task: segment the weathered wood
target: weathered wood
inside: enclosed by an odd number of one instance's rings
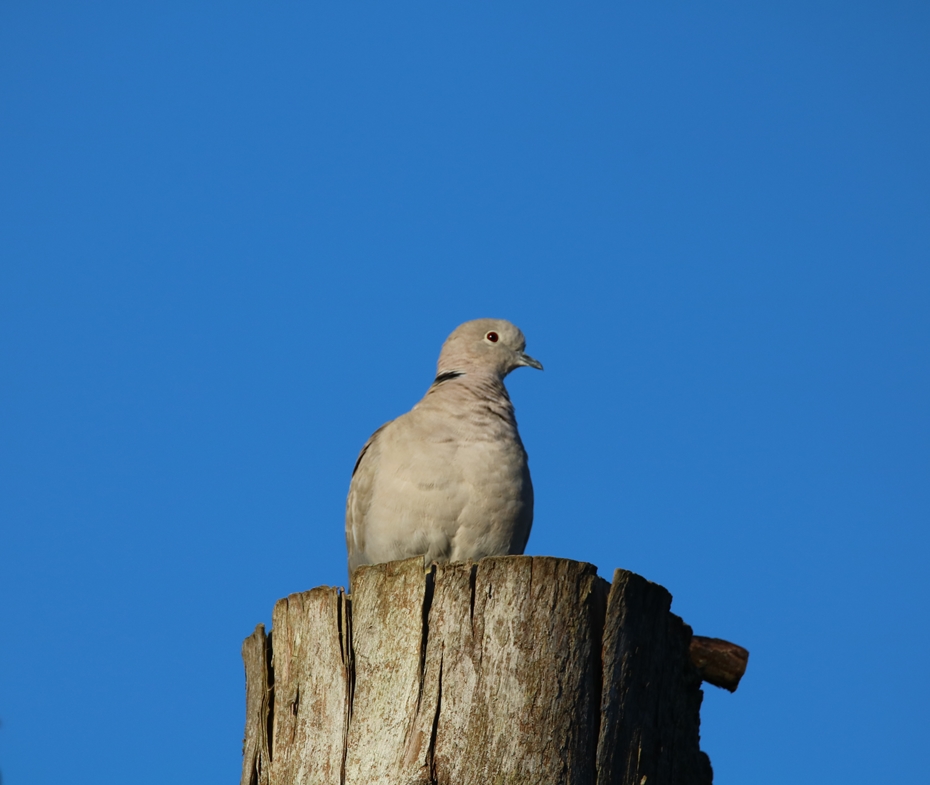
[[[246,673],[246,723],[243,747],[243,766],[241,785],[268,785],[271,761],[270,752],[270,724],[273,696],[270,665],[270,636],[266,636],[264,625],[259,624],[254,631],[243,643],[242,652]]]
[[[712,774],[709,759],[699,748],[699,713],[702,696],[699,676],[691,663],[688,648],[692,630],[670,611],[672,597],[664,588],[630,572],[617,570],[610,590],[603,642],[604,669],[601,708],[602,723],[598,751],[598,785],[642,785],[646,783],[674,783],[684,785],[710,785]]]
[[[646,785],[661,784],[704,785],[712,780],[709,760],[699,749],[700,676],[689,658],[690,629],[669,611],[671,597],[663,588],[629,572],[617,571],[612,587],[597,576],[594,566],[561,559],[515,556],[424,568],[420,559],[362,568],[353,575],[353,597],[327,587],[288,597],[275,606],[272,638],[259,626],[243,646],[247,680],[247,716],[242,785],[470,785],[474,783],[512,783],[520,785]]]
[[[736,690],[748,664],[749,653],[745,648],[721,639],[693,635],[690,645],[690,657],[704,681],[732,692]]]
[[[456,783],[487,782],[580,785],[593,782],[600,685],[599,651],[606,585],[592,565],[547,558],[501,557],[479,561],[476,565],[453,565],[436,568],[436,591],[430,614],[427,670],[438,670],[440,684],[433,750],[433,781]]]
[[[424,574],[422,559],[412,559],[357,571],[353,579],[353,645],[355,661],[355,690],[346,759],[346,785],[399,782],[398,776],[411,768],[412,745],[416,742],[415,719],[422,692],[422,661],[426,635],[424,623],[431,583]]]
[[[276,604],[273,614],[273,647],[274,709],[272,733],[272,759],[270,783],[314,783],[337,785],[341,783],[349,706],[349,647],[344,594],[338,589],[322,587],[304,593],[291,595]]]

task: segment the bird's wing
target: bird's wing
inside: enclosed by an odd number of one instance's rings
[[[377,470],[379,451],[378,436],[390,423],[390,421],[376,430],[367,441],[360,452],[354,468],[346,504],[346,538],[350,578],[355,568],[367,562],[365,552],[365,531],[366,517],[371,501],[374,477]]]
[[[524,457],[522,490],[523,506],[519,519],[516,523],[511,554],[523,554],[527,544],[533,522],[534,510],[534,493],[528,465]]]

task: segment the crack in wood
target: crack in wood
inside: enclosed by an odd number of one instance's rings
[[[339,779],[340,785],[345,785],[346,775],[346,759],[348,748],[348,736],[352,718],[354,700],[355,678],[352,633],[352,602],[351,597],[341,590],[338,596],[337,617],[340,651],[343,663],[346,695],[342,742],[342,750]]]
[[[469,570],[469,620],[472,632],[474,634],[474,618],[476,594],[477,568],[477,564],[471,564]]]
[[[443,664],[443,654],[440,658],[437,691],[436,706],[431,726],[431,733],[426,757],[427,763],[427,769],[429,773],[431,785],[438,785],[438,781],[435,758],[437,735],[442,704]]]

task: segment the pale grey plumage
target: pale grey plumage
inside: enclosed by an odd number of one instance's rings
[[[445,341],[438,362],[436,379],[421,401],[409,412],[380,427],[363,447],[353,473],[346,508],[346,534],[350,574],[359,565],[380,563],[423,554],[426,563],[475,559],[490,555],[523,554],[533,520],[533,494],[526,454],[518,433],[514,411],[502,379],[520,365],[542,369],[541,364],[524,353],[525,339],[519,329],[506,320],[478,319],[459,326]]]

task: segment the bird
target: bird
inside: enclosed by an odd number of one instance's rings
[[[513,407],[503,379],[519,366],[543,370],[542,364],[525,353],[525,336],[514,324],[502,319],[477,319],[460,324],[446,339],[439,355],[436,377],[422,399],[410,411],[379,427],[362,447],[353,471],[346,504],[346,536],[350,581],[353,572],[361,565],[381,563],[423,555],[424,564],[473,560],[496,555],[523,554],[533,521],[533,491],[526,451],[519,435]]]

